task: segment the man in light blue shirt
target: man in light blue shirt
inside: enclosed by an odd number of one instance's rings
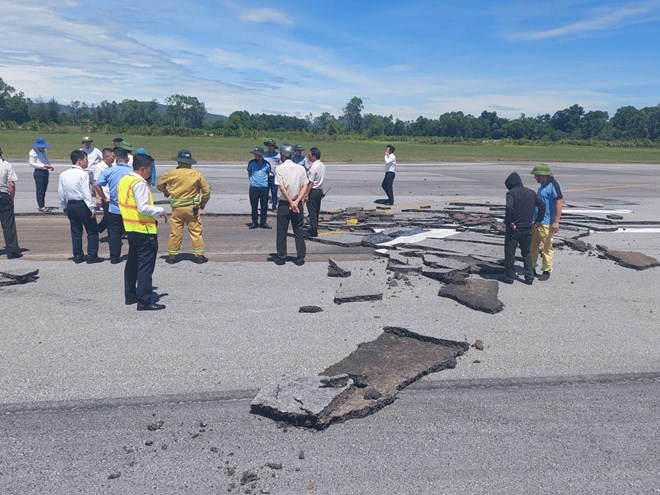
[[[107,228],[111,264],[116,264],[121,262],[121,257],[123,229],[123,221],[118,203],[117,187],[122,178],[132,172],[132,167],[128,165],[128,157],[132,147],[130,143],[124,140],[114,148],[114,152],[116,159],[116,165],[103,171],[97,180],[95,186],[95,191],[101,198],[105,198],[102,187],[107,186],[110,191],[108,210],[104,215],[108,215]]]
[[[269,174],[271,170],[270,164],[263,157],[264,151],[261,147],[256,147],[250,152],[254,155],[254,159],[249,162],[247,166],[247,170],[250,184],[249,191],[249,198],[251,206],[251,212],[252,222],[249,228],[254,229],[260,227],[266,229],[272,228],[267,223],[268,200],[269,186]],[[260,206],[260,214],[258,215],[259,204]],[[256,222],[260,220],[259,224]]]

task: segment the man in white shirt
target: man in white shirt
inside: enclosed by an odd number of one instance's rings
[[[3,231],[7,255],[7,259],[21,258],[22,254],[19,247],[15,222],[14,206],[15,190],[15,183],[18,179],[16,174],[11,164],[3,159],[1,148],[0,151],[0,222]]]
[[[95,205],[91,195],[89,184],[89,177],[86,171],[88,163],[86,152],[80,150],[75,150],[69,155],[73,166],[61,173],[59,179],[58,191],[60,203],[70,222],[73,252],[73,261],[78,264],[85,261],[82,242],[83,226],[87,234],[87,249],[88,255],[86,260],[88,264],[103,262],[103,258],[98,257],[99,238],[98,227],[95,216]]]
[[[394,155],[395,147],[389,144],[386,148],[384,160],[385,160],[385,176],[381,185],[381,186],[387,195],[387,200],[383,201],[378,201],[387,205],[393,205],[394,203],[393,184],[395,176],[396,164],[396,156]]]
[[[308,209],[310,226],[309,237],[318,237],[318,222],[322,199],[324,195],[323,190],[323,185],[325,178],[325,164],[320,160],[321,154],[320,150],[315,147],[311,147],[307,161],[310,165],[308,171],[308,177],[310,181],[307,191],[305,201],[308,205]]]
[[[88,165],[87,170],[91,177],[95,170],[97,166],[103,159],[103,155],[101,151],[97,148],[93,146],[93,139],[85,135],[82,140],[83,147],[80,149],[87,154],[88,160]]]
[[[278,265],[284,265],[287,254],[287,238],[288,224],[292,223],[296,247],[297,257],[294,264],[301,266],[305,263],[306,247],[303,232],[303,215],[301,207],[301,202],[306,195],[309,182],[305,168],[295,163],[291,159],[294,153],[293,146],[283,144],[280,148],[280,155],[284,162],[277,166],[275,173],[275,183],[278,187],[280,195],[278,205],[276,242],[277,256],[274,262]]]

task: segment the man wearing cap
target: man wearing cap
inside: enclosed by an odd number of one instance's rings
[[[15,184],[18,178],[11,164],[3,159],[1,148],[0,150],[0,223],[2,227],[5,243],[5,247],[8,259],[13,259],[22,257],[18,242],[15,220],[14,204],[15,192],[16,191]]]
[[[270,164],[263,158],[264,150],[259,147],[255,147],[251,152],[255,157],[247,164],[247,171],[250,185],[249,188],[249,197],[251,208],[251,212],[252,222],[248,228],[255,229],[259,227],[266,229],[272,228],[267,223],[268,200],[269,186],[268,182],[270,170]],[[258,215],[258,208],[260,204],[260,215]],[[260,222],[256,223],[259,218]]]
[[[301,144],[295,144],[294,147],[294,154],[292,158],[293,162],[302,166],[307,170],[310,169],[306,158],[303,153],[304,149]]]
[[[138,154],[134,159],[133,170],[119,181],[118,192],[121,215],[127,235],[129,246],[128,256],[124,272],[124,292],[126,305],[137,304],[137,311],[149,311],[165,309],[166,305],[158,303],[159,297],[153,290],[152,279],[158,251],[157,226],[157,221],[155,217],[162,217],[166,223],[167,215],[162,207],[154,206],[153,198],[147,182],[151,175],[151,168],[154,161],[151,156]]]
[[[537,193],[545,205],[545,213],[542,221],[537,225],[532,234],[531,250],[532,256],[532,264],[535,274],[538,261],[539,253],[542,259],[542,272],[538,277],[540,281],[548,280],[553,269],[553,236],[558,230],[564,202],[560,183],[555,179],[549,166],[543,163],[534,167],[530,173],[533,174],[539,186]]]
[[[277,213],[277,229],[276,242],[277,256],[275,260],[276,265],[284,265],[287,253],[287,238],[288,224],[292,224],[296,247],[297,257],[294,263],[299,266],[305,264],[306,247],[303,232],[303,216],[300,205],[307,192],[309,180],[304,168],[294,163],[291,159],[294,153],[293,146],[283,144],[280,149],[280,155],[285,161],[277,167],[275,181],[281,195]]]
[[[171,219],[171,230],[168,242],[168,254],[167,263],[172,264],[179,253],[182,241],[183,226],[187,225],[191,239],[196,263],[205,263],[209,260],[205,256],[205,252],[202,234],[202,226],[200,210],[203,210],[210,198],[210,188],[206,179],[202,173],[191,168],[193,164],[197,163],[188,150],[180,150],[177,156],[170,158],[177,162],[177,168],[168,172],[157,181],[157,189],[170,199],[170,204],[172,208]]]
[[[80,149],[87,154],[89,164],[87,169],[90,174],[93,174],[94,170],[99,163],[102,162],[103,158],[102,152],[97,148],[93,146],[93,139],[85,135],[82,140],[83,147]]]
[[[307,202],[308,208],[310,226],[309,237],[318,237],[318,222],[323,195],[323,185],[325,177],[325,164],[320,160],[321,156],[320,150],[316,147],[312,147],[309,152],[308,163],[310,163],[308,171],[309,184],[304,201]]]
[[[277,151],[278,147],[274,139],[270,139],[262,143],[268,148],[263,154],[263,158],[270,164],[269,183],[271,198],[272,210],[276,212],[278,203],[278,188],[275,182],[275,173],[277,166],[281,163],[281,159],[280,155]]]
[[[120,137],[117,137],[113,139],[113,148],[115,148],[119,146],[124,140],[124,139]],[[127,161],[128,165],[132,168],[133,159],[133,155],[129,152]],[[130,152],[131,150],[132,152],[132,146],[131,148]]]
[[[33,176],[35,181],[36,189],[36,197],[39,211],[45,213],[51,209],[45,206],[45,196],[49,181],[49,172],[54,169],[49,160],[46,148],[50,146],[46,140],[42,137],[38,137],[35,141],[34,147],[29,151],[29,164],[34,170]]]
[[[123,140],[112,150],[115,157],[116,164],[102,172],[98,178],[95,185],[95,191],[101,198],[109,203],[107,213],[107,224],[110,259],[111,264],[116,264],[121,262],[122,238],[124,227],[118,200],[118,186],[121,179],[132,172],[132,168],[128,164],[128,160],[129,152],[132,151],[132,144],[125,140]],[[110,196],[108,198],[103,191],[104,186],[109,187]]]
[[[87,156],[83,150],[75,150],[69,155],[73,166],[60,174],[58,189],[60,204],[69,219],[73,251],[73,261],[78,264],[85,261],[82,240],[83,227],[87,234],[87,249],[88,255],[86,259],[88,264],[98,263],[104,261],[98,254],[99,239],[97,222],[95,216],[95,206],[90,190],[89,177],[86,171],[88,164]]]

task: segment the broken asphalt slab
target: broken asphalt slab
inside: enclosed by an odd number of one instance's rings
[[[360,344],[357,349],[344,359],[321,372],[319,376],[309,377],[284,378],[262,389],[252,402],[251,407],[252,412],[295,425],[319,429],[323,429],[332,424],[354,418],[364,417],[375,412],[394,401],[399,391],[427,374],[456,367],[456,358],[469,350],[469,343],[434,338],[418,334],[401,327],[384,327],[382,335],[372,341]]]
[[[338,265],[338,263],[332,259],[329,259],[328,274],[329,277],[346,278],[351,276],[351,270],[346,270]]]
[[[466,279],[464,284],[446,284],[440,290],[438,295],[444,297],[452,299],[472,309],[492,314],[500,312],[504,309],[504,305],[498,298],[499,285],[497,281],[492,280],[474,279]]]
[[[621,266],[637,270],[644,270],[655,267],[660,266],[660,264],[657,259],[639,252],[631,251],[626,251],[612,250],[604,249],[604,255],[608,258],[616,262]]]
[[[34,270],[20,270],[4,271],[0,271],[0,286],[7,286],[11,285],[24,284],[32,282],[36,282],[38,278],[39,270],[38,269]]]
[[[357,278],[352,278],[343,281],[337,290],[334,297],[334,303],[339,304],[354,302],[367,301],[382,300],[383,296],[382,288],[378,287],[375,287],[373,282],[364,280]]]

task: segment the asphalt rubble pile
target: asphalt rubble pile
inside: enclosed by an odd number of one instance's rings
[[[324,213],[320,226],[325,232],[310,241],[349,247],[363,246],[374,248],[376,254],[388,258],[387,269],[396,275],[409,274],[432,278],[440,283],[439,296],[452,299],[472,309],[492,314],[503,310],[504,306],[498,298],[499,280],[504,274],[503,246],[504,240],[504,205],[485,203],[453,202],[442,208],[433,208],[428,204],[395,212],[393,209],[381,206],[371,208],[353,207]],[[563,213],[560,233],[554,236],[555,249],[571,249],[589,255],[611,260],[626,268],[644,270],[660,265],[656,259],[641,252],[614,250],[602,245],[591,246],[585,239],[592,233],[611,232],[626,228],[645,226],[660,226],[660,221],[631,221],[603,210],[602,214],[587,215],[571,212],[572,205],[566,205]],[[342,284],[335,299],[336,303],[381,299],[383,294],[375,290],[356,289]],[[331,260],[330,272],[337,276],[339,266]],[[590,211],[598,211],[599,206],[589,205]]]
[[[374,249],[374,253],[388,260],[386,266],[390,275],[384,288],[382,278],[354,276],[336,260],[329,260],[328,276],[342,279],[334,297],[334,304],[381,300],[386,289],[404,284],[414,288],[413,277],[426,277],[439,283],[438,295],[453,300],[471,309],[491,314],[501,312],[505,306],[498,298],[499,280],[504,274],[503,246],[504,242],[504,206],[485,203],[457,203],[434,209],[425,205],[396,212],[392,209],[379,206],[372,208],[353,207],[324,213],[319,237],[309,238],[310,241],[347,247],[366,246]],[[355,352],[314,376],[284,377],[262,389],[252,402],[251,411],[296,426],[323,429],[334,423],[368,415],[394,401],[398,392],[424,375],[456,366],[456,358],[469,350],[469,343],[433,338],[398,327],[384,327],[382,334],[373,341],[360,344]],[[585,239],[593,232],[613,232],[621,228],[637,226],[641,223],[624,221],[620,216],[606,214],[591,216],[571,212],[568,204],[563,211],[561,233],[554,236],[555,249],[571,249],[584,254],[614,261],[623,267],[642,270],[658,266],[657,259],[639,252],[612,250],[603,245],[591,246]],[[321,311],[316,307],[301,307],[301,312]],[[483,342],[477,341],[472,347],[483,350]]]

